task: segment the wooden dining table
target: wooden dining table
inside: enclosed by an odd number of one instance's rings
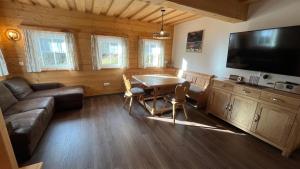
[[[152,105],[145,102],[145,108],[152,114],[150,115],[156,115],[161,114],[165,112],[171,110],[168,108],[164,108],[158,109],[157,106],[157,100],[161,97],[162,97],[159,93],[160,89],[163,88],[169,88],[167,87],[173,88],[177,85],[182,83],[187,80],[180,78],[179,78],[175,76],[162,74],[151,74],[147,75],[133,75],[132,78],[139,82],[144,86],[147,88],[153,89],[153,96],[151,97],[150,98],[152,101]],[[141,101],[141,103],[144,103],[144,102]],[[148,99],[146,98],[148,101],[149,99],[148,97]]]

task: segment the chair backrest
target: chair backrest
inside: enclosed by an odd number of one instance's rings
[[[126,77],[127,76],[123,74],[123,80],[125,85],[126,91],[130,92],[131,88],[132,88],[130,80]]]
[[[182,101],[183,103],[186,99],[186,87],[185,87],[181,85],[177,85],[175,89],[175,99],[176,101],[180,101],[180,102]]]
[[[186,93],[189,91],[191,85],[190,82],[186,81],[181,84],[181,85],[185,87]]]

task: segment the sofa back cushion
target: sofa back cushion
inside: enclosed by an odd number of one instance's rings
[[[17,103],[17,99],[16,99],[8,88],[1,82],[0,83],[0,106],[3,113],[10,107],[16,103]]]
[[[33,91],[30,86],[26,80],[20,77],[14,77],[14,78],[7,80],[4,81],[4,83],[10,90],[17,99],[20,100],[24,99],[27,96],[33,92]]]

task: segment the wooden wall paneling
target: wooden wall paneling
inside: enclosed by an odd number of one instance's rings
[[[0,1],[0,19],[1,17],[0,30],[1,35],[0,45],[3,49],[4,56],[8,63],[8,68],[11,76],[23,76],[32,83],[55,82],[60,82],[68,86],[75,85],[80,85],[84,86],[87,96],[103,94],[116,93],[123,91],[122,80],[121,76],[124,71],[129,71],[138,67],[138,43],[139,37],[151,37],[153,32],[159,30],[160,24],[145,23],[137,21],[125,19],[118,19],[114,17],[110,17],[101,15],[96,15],[54,8],[50,8],[20,4],[4,1]],[[14,42],[9,40],[3,36],[3,32],[8,28],[13,28],[18,29],[22,34],[22,29],[24,25],[47,30],[52,29],[59,30],[72,31],[75,35],[79,56],[79,71],[54,71],[38,73],[26,73],[26,66],[21,66],[18,62],[25,62],[24,54],[24,38],[22,37],[20,41]],[[119,69],[106,69],[95,71],[92,70],[91,52],[91,35],[95,33],[107,35],[126,36],[129,42],[129,70]],[[172,45],[172,39],[165,41],[165,48],[166,60],[171,61]],[[155,69],[138,69],[138,72],[159,72]],[[167,26],[166,29],[173,34],[173,26]],[[112,84],[107,87],[102,86],[104,82],[108,82]],[[97,7],[95,2],[93,10]],[[166,71],[160,70],[161,74]],[[99,8],[98,12],[103,10]],[[69,5],[70,1],[66,1]]]

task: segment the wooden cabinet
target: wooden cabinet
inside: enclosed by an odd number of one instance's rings
[[[209,111],[210,112],[216,116],[221,117],[219,118],[225,119],[227,115],[227,110],[229,106],[230,102],[231,94],[225,91],[220,90],[216,89],[214,89],[211,94],[211,95],[208,107]]]
[[[300,96],[293,94],[277,91],[273,89],[260,87],[259,88],[238,84],[228,80],[214,80],[210,93],[207,112],[212,114],[245,131],[260,139],[265,141],[282,150],[282,155],[287,156],[300,146],[300,103]]]
[[[248,99],[238,96],[233,95],[231,100],[231,104],[229,108],[228,119],[230,122],[241,128],[246,130],[250,130],[255,113],[257,105],[257,102],[256,102],[252,100]]]
[[[278,146],[283,147],[285,144],[291,131],[292,126],[294,122],[296,114],[284,109],[276,108],[273,106],[263,104],[259,105],[259,106],[253,122],[253,126],[252,128],[253,132],[259,136],[260,136]]]

